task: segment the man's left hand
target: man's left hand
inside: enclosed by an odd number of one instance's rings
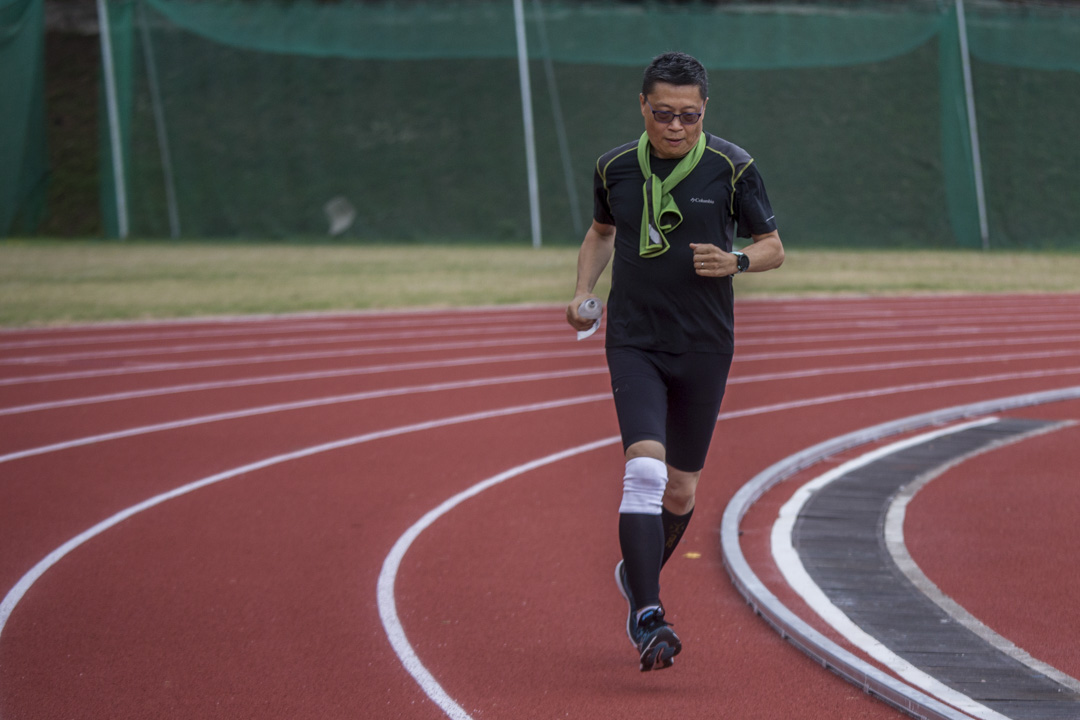
[[[693,264],[695,273],[700,276],[709,277],[724,277],[735,274],[737,270],[737,260],[735,255],[724,251],[717,246],[710,244],[702,244],[692,243],[688,246],[693,250]]]

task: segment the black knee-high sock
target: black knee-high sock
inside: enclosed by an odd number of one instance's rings
[[[664,546],[664,534],[663,523],[660,515],[629,513],[621,513],[619,517],[619,538],[628,582],[636,605],[640,608],[660,604],[659,593],[659,578]]]
[[[675,515],[663,507],[661,515],[664,537],[664,551],[661,565],[666,564],[683,536],[693,513],[693,508],[687,513],[683,515]]]

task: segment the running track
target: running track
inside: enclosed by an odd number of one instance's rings
[[[610,575],[618,554],[615,531],[622,467],[600,336],[576,343],[558,308],[543,307],[140,323],[0,332],[0,716],[1,720],[160,718],[727,718],[899,718],[905,715],[810,660],[761,620],[728,576],[718,535],[726,505],[753,476],[807,448],[865,428],[949,407],[1080,386],[1080,296],[1057,296],[745,301],[738,304],[738,352],[691,529],[664,576],[664,599],[685,647],[672,670],[641,675],[623,630],[625,609]],[[927,577],[981,622],[1066,676],[1080,677],[1079,529],[1080,430],[1071,425],[962,462],[925,487],[908,506],[904,530],[907,549]],[[748,563],[774,594],[809,624],[883,670],[804,605],[769,556],[768,536],[779,509],[801,482],[867,450],[861,446],[827,458],[766,493],[745,513],[740,530]],[[1010,418],[1080,420],[1080,400],[1063,400],[1001,412]]]

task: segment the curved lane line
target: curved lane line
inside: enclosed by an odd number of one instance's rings
[[[917,589],[961,625],[1003,653],[1063,686],[1080,694],[1080,680],[1075,678],[1036,658],[987,626],[944,592],[926,576],[910,554],[905,544],[903,528],[907,507],[916,494],[929,483],[954,467],[977,455],[1037,436],[1075,425],[1076,421],[1065,421],[1026,433],[1003,439],[991,445],[960,456],[945,464],[921,475],[902,488],[889,506],[886,515],[883,535],[887,549],[896,565]]]
[[[20,377],[0,378],[0,386],[24,384],[28,382],[46,382],[166,371],[267,364],[308,360],[350,358],[364,356],[429,352],[441,352],[449,350],[473,350],[484,347],[500,348],[515,345],[544,344],[552,338],[522,338],[434,343],[423,345],[385,346],[377,348],[361,348],[346,350],[330,350],[269,355],[258,355],[233,358],[215,358],[206,360],[135,363],[102,369],[75,371]],[[565,333],[560,333],[559,339],[565,339]]]
[[[772,488],[797,473],[841,452],[878,440],[933,425],[1019,408],[1080,398],[1080,386],[1007,397],[936,410],[869,427],[824,441],[775,463],[758,474],[736,492],[724,511],[720,529],[722,557],[733,583],[758,615],[762,616],[779,634],[821,664],[856,685],[910,714],[934,719],[963,720],[969,717],[880,670],[843,648],[808,624],[780,601],[751,568],[742,550],[739,527],[742,519],[753,504]]]
[[[233,337],[240,333],[253,336],[290,333],[311,334],[329,331],[377,331],[431,326],[430,315],[400,316],[396,313],[376,312],[365,316],[343,317],[313,315],[307,317],[262,315],[161,320],[145,323],[92,323],[47,329],[43,335],[41,329],[6,328],[0,336],[16,338],[21,334],[34,336],[28,340],[10,339],[0,340],[0,351],[42,347],[67,347],[95,344],[150,342],[196,338]],[[812,329],[849,328],[854,324],[865,327],[882,326],[925,325],[927,318],[935,317],[943,324],[970,324],[988,320],[999,324],[1005,318],[1029,321],[1033,311],[1026,306],[1019,309],[1015,306],[988,307],[983,303],[966,307],[954,302],[949,309],[887,312],[856,310],[842,313],[851,319],[836,321],[798,322],[770,325],[768,332]],[[482,323],[505,322],[512,309],[500,306],[480,310],[476,317],[446,314],[438,316],[439,327]],[[561,307],[534,306],[523,310],[537,314],[535,322],[549,320],[548,312],[559,312]],[[1075,313],[1048,314],[1057,310],[1056,304],[1051,310],[1038,312],[1040,322],[1075,318]],[[740,315],[752,316],[756,308],[743,306]],[[85,335],[76,334],[103,330],[112,334]],[[815,316],[815,312],[806,312],[806,316]],[[205,327],[182,327],[200,324]],[[743,332],[755,332],[754,327]]]
[[[157,387],[29,404],[0,408],[0,415],[8,415],[82,405],[158,396],[163,395],[280,383],[287,383],[417,370],[427,370],[563,358],[602,357],[602,351],[590,349],[539,353],[521,353],[506,355],[490,355],[431,361],[377,365],[237,378],[226,380]]]
[[[491,411],[479,412],[369,433],[355,437],[318,445],[273,457],[226,471],[180,487],[154,497],[120,512],[101,522],[67,542],[49,554],[24,575],[0,602],[0,637],[15,607],[34,582],[61,559],[84,543],[134,515],[175,498],[227,479],[285,462],[386,437],[513,414],[566,406],[608,399],[609,393],[594,395]],[[852,395],[868,396],[864,393],[849,393],[838,396],[831,396],[811,401],[800,401],[778,404],[729,413],[721,414],[718,420],[768,413],[792,408],[833,401],[837,398],[849,399]],[[551,462],[564,457],[618,441],[618,437],[612,437],[566,451],[569,455],[559,454],[521,466],[519,472],[525,472],[524,468],[537,467],[545,460]],[[423,528],[433,522],[433,518],[419,528],[423,521],[414,526],[416,530],[410,539],[405,536],[397,542],[404,544],[395,546],[399,553],[396,563],[400,564],[400,557]],[[407,669],[420,682],[422,678],[430,676],[417,659],[408,659]],[[403,635],[396,640],[392,637],[390,642],[395,643],[395,652],[406,653],[401,662],[405,663],[411,649],[405,650],[408,644]],[[381,604],[380,613],[384,620],[396,618],[396,609],[392,608],[384,617]],[[488,480],[486,487],[475,490],[469,497],[491,486],[493,478]],[[394,566],[394,561],[388,566],[384,561],[384,569]],[[726,523],[731,506],[725,512]],[[458,707],[447,695],[446,700]],[[461,496],[455,505],[465,498]],[[1080,396],[1080,388],[1075,389]],[[725,546],[725,562],[727,558]],[[940,717],[953,717],[947,715]]]
[[[51,356],[28,356],[0,358],[0,365],[18,366],[87,360],[134,358],[146,356],[172,356],[198,352],[207,353],[213,351],[290,348],[298,345],[309,346],[334,343],[359,342],[372,339],[369,334],[361,333],[353,337],[344,337],[319,340],[308,338],[297,338],[287,341],[239,343],[223,345],[158,347],[140,347],[124,350],[77,353]],[[558,339],[565,339],[565,331],[552,329],[528,335],[517,335],[513,337],[484,340],[445,342],[437,342],[388,346],[361,347],[345,352],[363,355],[396,353],[426,350],[452,349],[462,347],[491,346],[548,342]],[[431,332],[430,338],[447,337],[446,331]],[[335,352],[329,350],[320,352]]]
[[[374,374],[409,369],[427,369],[501,363],[525,359],[546,359],[562,357],[600,356],[596,350],[506,356],[487,356],[426,363],[386,365],[284,374],[167,386],[89,396],[78,397],[0,408],[0,416],[4,416],[102,403],[228,388],[247,387],[266,384],[287,383]],[[923,359],[813,368],[753,375],[730,377],[728,385],[806,378],[849,373],[973,364],[1009,362],[1024,360],[1040,360],[1059,357],[1075,357],[1075,350],[1057,350],[946,358],[927,358]],[[607,365],[597,365],[593,372],[607,372]]]
[[[144,426],[61,442],[0,455],[0,463],[108,441],[213,422],[235,419],[296,409],[301,409],[368,399],[373,395],[369,392],[253,408]],[[1080,373],[1080,367],[1041,370],[934,381],[845,393],[780,403],[762,408],[753,408],[721,414],[720,419],[740,417],[778,411],[895,394],[978,384],[1051,377]],[[589,396],[596,399],[610,398],[610,393]]]
[[[442,327],[419,330],[386,332],[359,330],[339,335],[322,335],[314,337],[291,336],[286,338],[185,344],[166,346],[151,345],[120,349],[87,351],[37,355],[12,356],[0,359],[0,364],[13,365],[63,362],[77,360],[89,360],[146,356],[175,355],[200,352],[218,352],[238,350],[285,348],[299,345],[310,346],[324,344],[394,340],[426,339],[444,337],[448,334]],[[511,334],[534,339],[538,336],[546,337],[556,332],[565,336],[563,323],[544,322],[528,326],[485,325],[458,332],[457,335],[468,334],[489,336]]]
[[[377,596],[380,615],[387,636],[402,664],[429,698],[440,707],[451,720],[471,720],[471,716],[445,692],[441,685],[422,663],[407,638],[397,612],[394,591],[395,582],[402,559],[417,537],[434,522],[464,501],[500,483],[546,465],[580,454],[618,443],[621,437],[614,436],[555,453],[523,464],[487,479],[455,495],[424,515],[399,538],[384,561],[377,583]]]
[[[467,414],[388,429],[321,444],[278,455],[228,470],[187,484],[153,497],[119,512],[97,524],[63,544],[40,561],[16,583],[0,603],[0,636],[15,607],[35,581],[65,556],[89,540],[133,516],[168,501],[225,480],[287,462],[376,440],[443,427],[518,414],[571,406],[608,398],[609,394],[579,397]]]
[[[374,354],[366,349],[354,349],[278,355],[260,355],[197,361],[149,362],[116,367],[0,378],[0,386],[95,378],[122,375],[231,366],[252,365],[318,359],[335,359]],[[1028,346],[1041,343],[1057,345],[1080,343],[1080,335],[1059,335],[1050,336],[973,339],[942,342],[931,342],[821,348],[753,353],[740,353],[734,360],[738,362],[829,356],[844,354],[876,354],[928,350],[956,349],[988,346],[999,347],[1013,345]],[[440,346],[406,347],[410,351],[420,350],[427,351],[483,347],[499,347],[523,343],[509,340],[498,342],[444,344]],[[603,346],[597,346],[592,352],[603,354]],[[751,345],[752,341],[744,341],[743,346]],[[796,337],[792,342],[802,342]],[[398,352],[407,352],[404,347]]]
[[[416,338],[435,338],[447,336],[445,330],[437,329],[396,333],[373,333],[362,331],[341,335],[331,335],[316,337],[295,337],[273,340],[236,341],[228,343],[206,343],[157,347],[139,347],[123,349],[75,352],[55,354],[0,357],[0,365],[16,366],[75,361],[148,356],[178,355],[201,352],[293,347],[299,345],[312,345],[379,340],[406,340]],[[799,336],[782,335],[763,338],[750,337],[743,341],[743,345],[779,345],[803,342],[818,343],[889,338],[971,336],[1000,333],[1000,329],[994,325],[976,325],[968,327],[952,327],[916,328],[905,330],[894,329]],[[469,330],[470,334],[491,336],[499,334],[515,334],[514,338],[496,339],[495,343],[539,342],[545,339],[565,338],[563,323],[546,322],[534,326],[529,335],[521,335],[519,327],[491,326]],[[1049,331],[1076,332],[1080,327],[1076,321],[1067,323],[1045,324],[1015,328],[1013,334],[1020,335]],[[384,348],[363,348],[368,352],[385,352]],[[400,351],[412,346],[394,348]]]
[[[92,344],[157,342],[163,340],[194,338],[231,337],[238,335],[279,335],[293,333],[308,334],[332,331],[369,332],[415,327],[430,327],[435,316],[439,327],[466,325],[506,324],[511,308],[479,308],[475,316],[444,313],[433,316],[431,310],[419,309],[407,315],[402,311],[375,311],[364,316],[340,317],[330,314],[320,317],[317,312],[309,316],[287,315],[259,315],[224,317],[162,319],[143,323],[92,323],[51,328],[41,329],[5,328],[2,335],[35,334],[40,336],[29,340],[0,341],[0,350],[40,347],[63,347]],[[73,335],[77,333],[103,330],[114,331],[126,328],[134,331],[124,334],[98,335]],[[530,313],[547,312],[543,307],[523,308]],[[550,316],[537,314],[536,322],[550,322]],[[165,328],[199,325],[206,327],[171,330]]]
[[[86,446],[108,441],[222,421],[240,419],[273,413],[367,400],[384,397],[486,386],[509,381],[504,378],[493,378],[453,383],[440,383],[426,386],[404,387],[385,390],[369,391],[338,396],[271,405],[226,412],[143,426],[65,441],[0,455],[0,463],[36,456],[73,448]],[[610,393],[581,396],[588,399],[583,401],[596,401],[610,398]],[[514,381],[521,382],[544,379],[544,373],[533,377],[519,376]],[[571,375],[569,371],[552,374],[558,377]]]
[[[829,599],[807,572],[791,539],[795,523],[803,507],[815,492],[851,472],[904,449],[925,443],[931,440],[968,429],[998,422],[998,418],[990,417],[944,428],[902,440],[874,450],[854,459],[847,461],[801,486],[781,508],[771,531],[771,544],[773,558],[789,586],[829,625],[854,645],[907,681],[951,705],[983,720],[1009,720],[1004,716],[946,685],[903,659],[876,638],[851,621],[849,617]]]

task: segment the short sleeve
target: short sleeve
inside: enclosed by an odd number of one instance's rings
[[[603,179],[598,168],[594,173],[594,206],[593,219],[599,223],[609,225],[614,225],[615,221],[608,203],[608,192]]]
[[[777,229],[775,218],[762,178],[755,164],[751,164],[743,172],[735,184],[734,215],[737,225],[737,236],[745,238],[769,233]]]

